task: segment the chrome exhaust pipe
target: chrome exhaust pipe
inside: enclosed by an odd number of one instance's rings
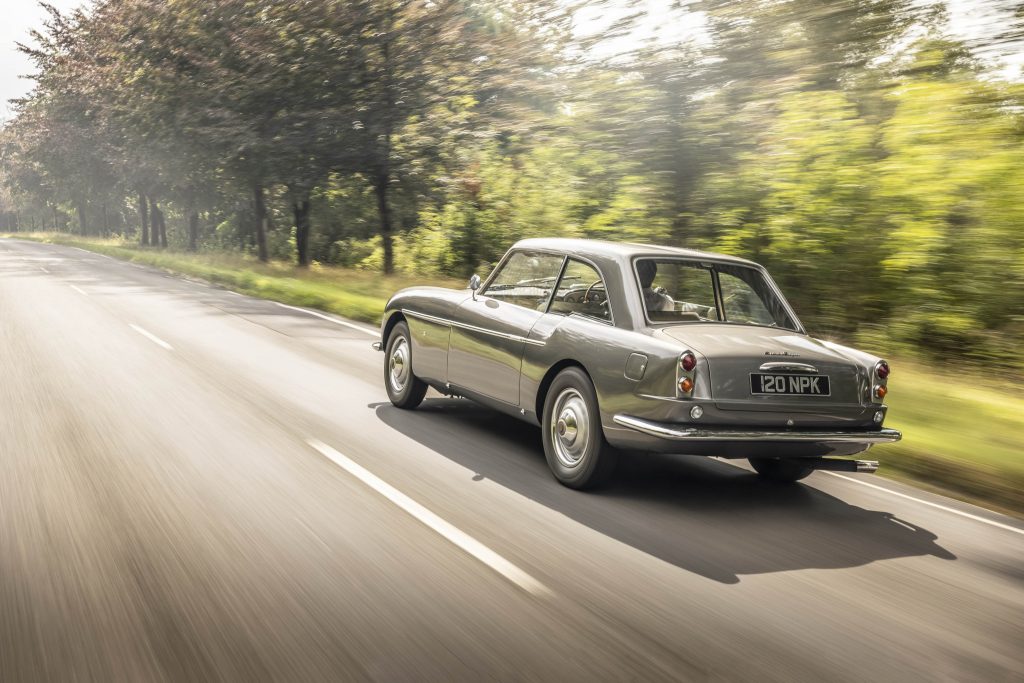
[[[864,473],[874,473],[878,468],[878,462],[866,460],[853,460],[821,458],[814,462],[814,469],[830,471],[834,471]]]
[[[877,461],[860,460],[856,460],[856,472],[861,473],[875,473],[879,466]]]

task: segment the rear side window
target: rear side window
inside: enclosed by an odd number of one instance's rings
[[[675,260],[640,259],[635,263],[644,304],[649,320],[656,322],[719,320],[715,297],[714,275],[711,269],[694,262]]]
[[[611,316],[605,284],[599,272],[592,265],[570,258],[556,289],[549,311],[556,314],[567,315],[575,314],[604,321],[611,322]]]

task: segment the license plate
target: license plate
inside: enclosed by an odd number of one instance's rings
[[[829,376],[824,375],[784,375],[754,373],[750,374],[751,393],[761,395],[797,395],[830,396]]]

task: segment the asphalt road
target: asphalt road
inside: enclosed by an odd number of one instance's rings
[[[0,681],[43,680],[377,680],[482,681],[682,680],[1019,681],[1024,677],[1024,531],[1017,521],[868,475],[813,474],[802,486],[764,485],[744,468],[716,460],[653,456],[628,460],[613,487],[592,495],[556,485],[545,467],[538,430],[459,400],[431,397],[415,413],[392,409],[382,388],[383,356],[370,348],[375,330],[252,298],[71,248],[0,239]]]

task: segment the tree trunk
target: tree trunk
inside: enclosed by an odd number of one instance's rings
[[[111,231],[107,207],[107,203],[102,203],[102,216],[103,224],[104,236],[109,236]]]
[[[80,234],[84,237],[87,233],[86,216],[86,210],[84,204],[80,202],[77,206],[78,217]]]
[[[149,218],[148,203],[146,195],[140,190],[138,193],[138,203],[141,226],[141,233],[140,244],[147,247],[150,243],[149,234]]]
[[[199,213],[194,208],[189,215],[188,251],[196,252],[197,248],[199,225]]]
[[[56,205],[52,206],[53,218],[53,228],[54,232],[58,232],[58,211]]]
[[[160,245],[163,249],[167,247],[167,237],[166,218],[164,213],[162,210],[158,210],[160,234]]]
[[[150,199],[151,207],[151,241],[153,246],[158,246],[163,248],[167,248],[166,225],[165,214],[159,206],[156,200]]]
[[[393,227],[388,195],[391,180],[390,165],[392,145],[393,123],[391,117],[395,109],[396,95],[392,77],[391,48],[391,34],[394,24],[394,6],[390,5],[384,17],[383,31],[385,38],[381,46],[384,91],[386,95],[387,108],[384,114],[384,127],[382,136],[383,147],[380,151],[380,164],[375,180],[375,188],[380,219],[380,230],[383,252],[383,269],[385,274],[392,274],[394,270],[393,239],[392,235]]]
[[[310,212],[310,205],[309,194],[305,193],[301,200],[293,202],[293,210],[296,230],[297,262],[300,267],[308,267],[309,263]]]
[[[394,263],[391,214],[388,194],[390,179],[388,172],[377,177],[375,185],[380,223],[380,233],[383,251],[383,269],[385,274],[391,274],[394,270]]]
[[[160,242],[159,237],[159,214],[160,210],[156,201],[151,196],[149,199],[150,209],[149,213],[150,219],[150,241],[152,246],[159,246]]]
[[[253,194],[254,198],[256,238],[258,257],[261,262],[267,262],[269,258],[267,244],[267,214],[264,195],[264,190],[262,184],[256,183],[253,188]]]

